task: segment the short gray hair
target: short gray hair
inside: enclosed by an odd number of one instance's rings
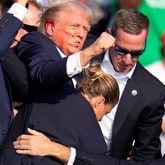
[[[42,33],[45,33],[45,25],[46,21],[50,19],[54,20],[59,18],[59,13],[62,11],[73,10],[75,7],[85,11],[88,15],[89,20],[89,24],[92,25],[93,23],[93,13],[92,11],[88,6],[81,2],[76,0],[58,0],[51,5],[51,6],[46,9],[41,18],[41,23],[39,29]]]

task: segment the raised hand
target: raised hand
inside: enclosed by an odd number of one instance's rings
[[[109,49],[114,46],[115,40],[115,39],[112,35],[107,33],[108,32],[103,32],[95,42],[90,46],[85,49],[81,52],[80,57],[81,64],[82,66],[87,64],[92,58],[101,54],[107,50],[108,49]]]
[[[28,1],[29,0],[16,0],[16,2],[22,4],[24,7]]]

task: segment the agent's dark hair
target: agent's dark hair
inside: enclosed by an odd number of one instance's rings
[[[140,12],[135,9],[121,9],[116,12],[116,13],[113,20],[112,25],[111,31],[114,36],[116,35],[116,32],[119,28],[126,32],[130,34],[140,34],[142,30],[146,29],[148,33],[149,24],[149,20],[147,16]]]

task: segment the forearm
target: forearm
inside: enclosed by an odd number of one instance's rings
[[[49,156],[55,157],[54,158],[59,160],[60,161],[64,163],[67,163],[69,159],[71,153],[71,149],[70,148],[58,143],[55,143],[51,141],[48,148],[47,153],[46,155]]]
[[[83,50],[80,54],[80,64],[82,67],[88,64],[89,62],[94,56],[95,55],[93,51],[91,50],[89,49],[91,48],[87,48]]]

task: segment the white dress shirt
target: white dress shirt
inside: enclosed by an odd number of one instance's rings
[[[10,8],[8,11],[8,13],[12,14],[21,21],[23,20],[27,13],[27,8],[22,5],[18,3],[14,3]]]
[[[80,53],[82,52],[78,52],[76,53],[68,56],[67,62],[66,65],[66,70],[68,77],[72,77],[76,75],[82,71],[83,67],[81,67],[80,60]],[[63,58],[67,57],[58,47],[56,47],[61,57]],[[76,83],[76,82],[73,78],[73,80],[72,80],[75,87]]]
[[[130,72],[126,73],[119,73],[115,71],[109,58],[109,54],[108,51],[107,51],[104,56],[104,58],[101,64],[101,67],[104,72],[109,74],[113,76],[117,81],[119,86],[120,94],[119,100],[123,92],[127,82],[131,77],[134,71],[135,67],[135,65],[133,68]],[[104,116],[100,122],[99,120],[99,124],[100,126],[105,140],[108,148],[107,149],[109,150],[111,145],[111,141],[112,133],[113,124],[115,116],[117,110],[118,104],[112,109],[112,111],[105,115]]]

